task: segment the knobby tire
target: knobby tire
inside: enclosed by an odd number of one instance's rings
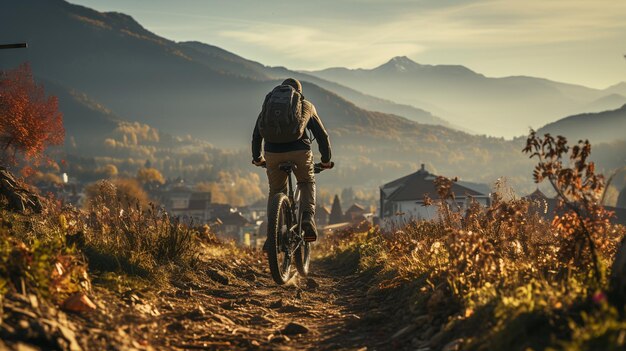
[[[273,197],[269,207],[268,216],[268,230],[267,234],[268,248],[268,260],[272,277],[277,284],[282,285],[286,283],[291,277],[291,273],[290,264],[284,267],[284,262],[280,262],[280,257],[281,249],[279,245],[281,244],[279,236],[284,225],[290,228],[292,220],[291,221],[290,203],[289,199],[284,193],[278,193]]]

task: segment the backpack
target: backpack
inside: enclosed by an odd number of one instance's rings
[[[291,85],[279,85],[272,90],[265,98],[258,124],[260,134],[267,142],[274,143],[287,143],[296,141],[302,138],[310,117],[309,115],[305,116],[303,112],[303,95],[297,91]]]

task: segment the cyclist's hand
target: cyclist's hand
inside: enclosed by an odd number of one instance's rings
[[[258,160],[253,160],[252,163],[256,166],[260,167],[264,167],[266,164],[266,160],[262,157]]]
[[[322,162],[321,164],[320,162],[321,167],[325,169],[328,169],[333,168],[334,164],[333,162],[325,162],[327,163]]]

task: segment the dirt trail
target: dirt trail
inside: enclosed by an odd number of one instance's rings
[[[12,293],[5,297],[3,314],[0,320],[0,349],[39,350],[230,350],[332,350],[382,350],[421,346],[423,342],[411,336],[415,324],[406,308],[397,303],[395,294],[371,288],[372,275],[347,273],[355,268],[332,261],[312,260],[310,277],[305,278],[297,276],[286,286],[277,286],[271,279],[266,259],[260,254],[235,252],[207,255],[193,276],[179,277],[167,288],[129,282],[114,274],[97,275],[90,294],[97,307],[93,312],[65,313],[49,303],[27,296]]]
[[[355,276],[341,276],[328,265],[313,265],[311,274],[308,278],[296,277],[285,287],[275,286],[263,262],[252,272],[247,272],[241,280],[236,278],[227,285],[211,288],[200,287],[183,298],[185,305],[194,304],[199,306],[190,311],[181,311],[164,314],[160,320],[170,330],[174,329],[176,336],[165,339],[164,345],[185,348],[207,348],[223,349],[233,347],[245,349],[255,348],[264,349],[359,349],[367,340],[367,334],[347,327],[362,318],[359,308],[364,297],[363,289],[355,284]],[[182,300],[175,296],[168,296],[169,301]],[[199,309],[203,306],[204,313]]]
[[[118,349],[255,349],[292,350],[315,349],[387,349],[391,330],[378,328],[378,322],[390,323],[385,313],[367,307],[377,303],[366,295],[369,286],[363,276],[346,274],[333,263],[313,261],[310,276],[306,278],[296,276],[287,286],[279,287],[272,281],[264,258],[259,256],[252,263],[237,259],[229,263],[223,259],[206,261],[206,278],[192,284],[186,284],[154,294],[149,290],[126,291],[121,296],[101,287],[96,288],[101,311],[84,319],[78,334],[85,335],[89,350],[112,345]]]

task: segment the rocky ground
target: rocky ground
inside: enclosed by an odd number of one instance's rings
[[[415,326],[409,331],[401,325],[414,325],[409,319],[412,314],[397,310],[393,303],[387,303],[394,297],[370,293],[370,278],[332,260],[316,260],[312,264],[310,277],[305,278],[296,276],[288,285],[280,287],[272,281],[265,259],[260,253],[249,253],[240,257],[229,255],[205,258],[198,268],[198,277],[184,283],[177,283],[166,288],[143,286],[127,288],[117,280],[106,276],[95,279],[91,297],[96,309],[77,308],[78,312],[64,312],[57,308],[39,302],[36,297],[13,294],[7,295],[1,333],[0,349],[37,350],[59,349],[64,350],[113,350],[270,349],[274,350],[333,349],[364,350],[427,347],[429,342],[417,339],[407,340],[408,335],[415,335]],[[424,322],[423,334],[435,334]]]

